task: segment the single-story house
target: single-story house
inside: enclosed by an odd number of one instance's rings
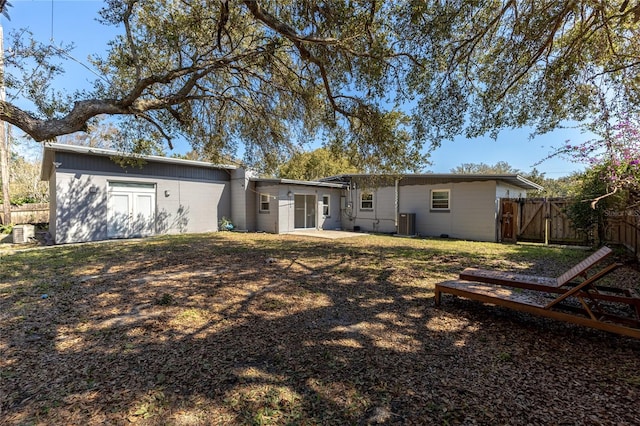
[[[170,233],[193,233],[217,231],[222,218],[230,219],[236,229],[277,233],[285,233],[300,229],[340,229],[340,199],[344,183],[298,181],[283,179],[262,179],[253,177],[251,173],[237,166],[217,165],[205,162],[155,156],[138,156],[139,164],[124,167],[117,161],[122,155],[113,150],[53,143],[45,143],[40,177],[49,183],[50,200],[49,231],[56,244],[122,238],[128,238]]]
[[[49,231],[56,244],[65,243],[137,237],[171,233],[192,233],[217,231],[223,218],[229,219],[238,230],[286,233],[301,229],[340,229],[437,236],[445,234],[455,238],[491,241],[497,241],[497,227],[498,200],[502,197],[526,197],[526,190],[541,189],[538,185],[516,175],[409,175],[395,178],[371,175],[339,175],[314,182],[283,179],[263,179],[240,167],[158,156],[139,156],[139,165],[123,166],[118,160],[122,155],[112,150],[52,143],[45,143],[41,177],[50,184],[50,216]]]
[[[202,162],[154,156],[143,156],[139,158],[145,162],[140,166],[123,167],[115,160],[121,156],[116,151],[62,144],[46,143],[44,149],[41,178],[49,182],[50,210],[49,232],[56,243],[65,243],[145,236],[168,233],[188,233],[216,231],[221,217],[231,217],[231,183],[240,169],[233,166],[223,166]]]
[[[500,198],[526,198],[527,191],[543,189],[542,187],[516,174],[490,175],[458,174],[412,174],[397,177],[355,174],[330,177],[322,180],[329,182],[339,182],[345,184],[344,194],[345,200],[341,226],[345,229],[409,235],[440,236],[481,241],[498,241]]]

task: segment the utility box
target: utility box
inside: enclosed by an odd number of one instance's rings
[[[30,239],[35,237],[35,229],[34,225],[24,224],[22,225],[17,225],[13,227],[12,234],[13,243],[20,244],[27,243]]]
[[[416,217],[416,213],[399,213],[398,231],[398,235],[411,236],[416,235],[415,227]]]

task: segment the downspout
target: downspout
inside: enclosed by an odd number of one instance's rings
[[[356,184],[352,179],[349,186],[349,195],[351,206],[351,210],[349,216],[350,220],[355,221],[357,218],[356,200],[357,188]]]
[[[398,232],[399,216],[399,179],[395,178],[395,190],[394,197],[395,209],[395,213],[394,224],[396,229],[396,233]]]
[[[379,229],[380,219],[378,216],[378,202],[377,189],[376,189],[371,193],[375,194],[373,196],[374,221],[372,225],[373,225],[374,232],[379,232]]]

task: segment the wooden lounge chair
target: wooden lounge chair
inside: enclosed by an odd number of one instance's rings
[[[616,263],[609,265],[588,277],[586,272],[612,252],[609,248],[599,250],[558,278],[541,277],[475,269],[467,269],[460,274],[460,279],[435,284],[435,302],[438,307],[441,302],[441,292],[479,301],[507,307],[513,309],[591,327],[633,337],[640,338],[640,296],[633,290],[620,289],[594,285],[597,281],[621,265]],[[583,280],[579,282],[573,281],[579,277]]]
[[[566,285],[578,277],[586,277],[587,272],[593,267],[606,258],[613,252],[610,248],[604,246],[558,277],[556,278],[527,275],[473,268],[467,268],[460,273],[460,279],[495,284],[507,285],[522,288],[530,288],[538,291],[540,286],[559,287]]]

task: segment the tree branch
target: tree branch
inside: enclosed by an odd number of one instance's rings
[[[132,59],[136,72],[136,77],[139,81],[142,74],[140,66],[141,66],[138,53],[136,44],[134,42],[130,24],[130,19],[137,0],[129,1],[123,18],[123,25],[124,23],[126,37],[129,48],[133,57]]]
[[[245,0],[244,3],[255,18],[287,38],[294,44],[300,53],[301,58],[306,61],[310,61],[318,67],[327,97],[333,109],[338,112],[349,117],[348,111],[338,105],[333,94],[326,69],[322,61],[312,55],[310,51],[305,47],[304,42],[310,42],[315,44],[332,45],[338,44],[338,39],[332,38],[323,38],[299,36],[293,28],[279,20],[261,7],[256,0]]]
[[[543,43],[529,60],[523,69],[515,76],[511,80],[498,97],[498,99],[502,99],[506,96],[507,92],[523,78],[540,58],[545,50],[552,50],[554,39],[556,34],[560,28],[566,16],[574,5],[574,1],[570,1],[558,15],[554,21],[553,26]]]
[[[590,205],[592,209],[596,209],[596,206],[599,201],[605,198],[613,195],[617,192],[619,188],[617,187],[615,187],[613,191],[598,197],[591,200],[584,200],[587,201],[591,201],[591,203]]]
[[[147,114],[141,113],[135,115],[138,117],[140,117],[144,119],[154,126],[166,140],[169,147],[169,149],[173,150],[173,146],[171,138],[163,129],[161,125],[156,122],[152,117]]]
[[[189,100],[189,95],[198,81],[214,71],[245,59],[262,55],[273,49],[269,44],[241,54],[219,58],[188,67],[171,70],[162,75],[154,75],[139,79],[130,92],[120,99],[91,99],[75,102],[73,109],[62,118],[47,120],[39,118],[7,101],[0,101],[0,119],[12,124],[19,128],[39,142],[52,139],[58,136],[86,130],[86,121],[100,114],[115,115],[121,115],[132,114],[139,115],[147,111],[163,109]],[[166,97],[151,99],[143,97],[149,88],[156,84],[167,84],[184,78],[188,78],[178,91]]]
[[[261,7],[257,0],[244,0],[243,2],[254,17],[275,31],[281,34],[290,40],[295,43],[309,42],[314,44],[329,45],[336,45],[340,43],[340,39],[329,37],[316,37],[300,35],[290,26],[280,20]]]
[[[101,114],[108,114],[113,115],[130,113],[130,111],[118,104],[117,100],[111,99],[107,99],[101,100],[93,99],[76,102],[72,110],[64,118],[47,120],[40,119],[6,101],[0,101],[0,119],[14,125],[19,128],[39,142],[52,139],[60,135],[72,133],[78,131],[86,131],[87,124],[85,123],[91,118]]]

